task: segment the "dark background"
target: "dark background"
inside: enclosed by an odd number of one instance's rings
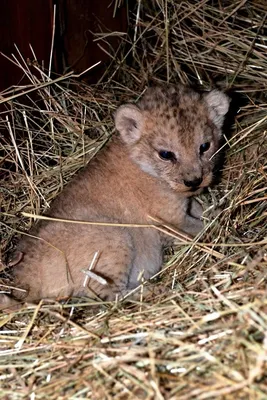
[[[115,3],[110,0],[1,0],[0,27],[0,51],[10,57],[12,53],[18,56],[14,46],[16,44],[24,58],[33,60],[33,56],[29,47],[29,42],[33,48],[39,63],[43,63],[48,69],[52,36],[54,3],[56,7],[56,29],[53,62],[53,71],[60,74],[73,70],[77,73],[82,72],[95,63],[101,60],[101,66],[82,77],[90,82],[96,81],[102,74],[109,57],[93,40],[93,33],[118,31],[124,33],[127,29],[127,8],[124,1],[113,16]],[[22,83],[23,72],[0,54],[1,73],[0,78],[0,91],[17,84]],[[119,43],[119,37],[111,36],[108,40],[114,49]]]

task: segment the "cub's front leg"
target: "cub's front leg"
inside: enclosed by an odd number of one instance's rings
[[[204,227],[203,221],[201,220],[203,212],[203,209],[201,205],[196,199],[192,198],[193,199],[189,199],[187,210],[185,217],[184,224],[182,228],[186,233],[188,233],[193,236],[196,236]]]
[[[203,214],[203,208],[201,204],[194,198],[193,198],[189,200],[188,209],[188,211],[187,209],[189,215],[197,219],[201,219]]]
[[[182,229],[185,233],[191,234],[189,235],[195,236],[201,232],[204,227],[204,226],[203,222],[199,219],[193,217],[189,215],[187,215],[186,214],[184,226],[183,224]]]

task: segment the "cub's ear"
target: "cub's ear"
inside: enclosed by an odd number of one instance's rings
[[[138,107],[133,104],[127,104],[119,107],[115,114],[115,124],[116,128],[119,132],[124,142],[128,144],[134,144],[140,139],[143,125],[143,116],[141,111]]]
[[[219,128],[221,128],[223,124],[224,118],[229,109],[230,102],[230,98],[227,95],[220,91],[215,89],[204,95],[204,99],[208,107],[210,115],[210,117],[214,123]]]

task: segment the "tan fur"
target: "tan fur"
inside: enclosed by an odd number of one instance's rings
[[[223,121],[229,105],[228,97],[216,90],[203,95],[182,86],[173,87],[149,89],[137,105],[130,104],[122,106],[116,112],[115,123],[121,137],[114,137],[110,144],[95,157],[65,188],[53,203],[50,210],[47,214],[54,217],[79,220],[126,223],[150,223],[148,215],[157,217],[193,236],[202,229],[200,206],[193,200],[190,216],[188,211],[189,207],[189,198],[211,183],[214,159],[210,160],[211,155],[217,150]],[[14,268],[14,279],[17,286],[29,290],[23,300],[34,301],[44,298],[56,298],[70,296],[90,296],[93,292],[104,299],[114,299],[116,294],[122,295],[138,285],[138,276],[141,270],[144,278],[148,279],[160,270],[162,263],[162,250],[165,238],[157,231],[149,228],[105,227],[71,224],[60,222],[40,221],[30,233],[38,238],[23,237],[16,251],[23,253],[23,257]],[[87,270],[96,252],[100,252],[92,272],[106,279],[106,286],[91,277],[84,288],[85,275],[81,270]],[[175,155],[176,161],[162,160],[159,155],[160,150],[172,151]],[[192,181],[199,178],[204,179],[198,188],[190,189],[183,181]],[[200,156],[199,149],[201,144],[210,142],[210,149]],[[14,290],[13,298],[20,299],[20,292]],[[1,302],[6,305],[7,300],[5,296]]]

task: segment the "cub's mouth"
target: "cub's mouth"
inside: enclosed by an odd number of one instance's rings
[[[212,176],[206,176],[203,180],[200,185],[194,185],[196,186],[186,187],[188,186],[184,185],[184,192],[185,193],[190,196],[191,194],[191,196],[200,194],[204,189],[210,185],[212,180],[211,177]]]
[[[189,192],[195,193],[197,191],[203,189],[203,188],[199,186],[197,187],[193,187],[189,189]]]
[[[185,192],[195,194],[199,192],[207,186],[207,184],[206,186],[202,180],[199,184],[192,184],[190,187],[188,184],[184,185]]]
[[[179,180],[173,182],[173,181],[169,183],[172,189],[184,195],[188,196],[192,196],[200,194],[203,190],[204,189],[210,185],[212,181],[212,174],[208,174],[204,176],[201,180],[195,181],[186,181],[187,184],[185,184],[183,179],[179,178]],[[190,187],[189,185],[190,182]]]

